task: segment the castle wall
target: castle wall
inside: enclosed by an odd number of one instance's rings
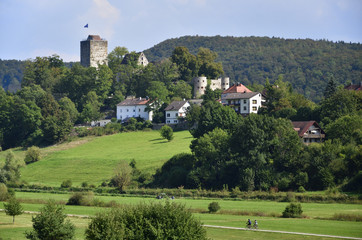
[[[205,77],[197,77],[193,79],[194,85],[194,97],[197,98],[198,98],[204,94],[207,86],[207,78]]]
[[[86,41],[81,41],[81,65],[87,67],[98,67],[98,64],[108,64],[107,58],[108,54],[107,52],[108,46],[108,42],[104,40],[91,40],[87,39]]]

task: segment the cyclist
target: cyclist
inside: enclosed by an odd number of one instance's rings
[[[248,219],[247,223],[247,227],[250,229],[252,224],[250,219]]]
[[[256,219],[254,222],[253,228],[254,227],[256,229],[258,229],[258,223]]]

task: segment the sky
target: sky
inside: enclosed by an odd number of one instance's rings
[[[193,36],[231,36],[238,37],[257,36],[278,37],[287,39],[310,39],[362,43],[362,0],[0,0],[0,59],[15,59],[19,60],[32,59],[38,56],[49,56],[56,54],[65,61],[80,61],[80,41],[85,40],[89,34],[99,35],[108,41],[108,52],[112,51],[117,45],[125,47],[130,51],[142,51],[150,48],[159,43],[168,39],[181,37],[186,35]],[[83,28],[87,23],[89,28]]]

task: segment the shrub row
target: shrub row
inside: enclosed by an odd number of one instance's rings
[[[91,191],[98,195],[121,196],[132,196],[155,197],[163,193],[167,194],[169,196],[188,198],[207,198],[241,200],[265,200],[285,202],[338,202],[361,203],[360,196],[343,194],[342,193],[330,194],[315,194],[305,193],[283,192],[263,192],[261,191],[245,192],[238,191],[238,192],[225,190],[221,191],[214,191],[199,189],[185,189],[181,188],[175,189],[148,189],[144,188],[134,189],[128,189],[121,195],[117,189],[108,187],[99,187],[95,188],[85,187],[73,187],[67,188],[42,186],[36,185],[18,185],[15,191],[30,192],[46,192],[55,193],[78,192],[87,192]]]

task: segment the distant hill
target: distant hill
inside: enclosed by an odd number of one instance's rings
[[[348,82],[360,82],[362,79],[362,45],[359,43],[332,42],[323,40],[316,41],[308,39],[288,39],[261,37],[226,37],[216,36],[212,37],[194,36],[186,36],[178,38],[170,39],[162,42],[149,49],[145,50],[144,52],[150,61],[158,61],[171,55],[174,48],[178,46],[185,46],[195,55],[200,47],[208,48],[219,54],[217,61],[222,62],[226,76],[229,76],[232,82],[240,82],[246,85],[257,83],[264,84],[267,77],[272,84],[280,74],[284,74],[284,81],[288,81],[292,83],[293,88],[307,97],[315,101],[319,101],[321,99],[328,80],[333,76],[339,84],[344,84]]]
[[[230,77],[231,82],[240,82],[247,86],[254,83],[264,84],[267,77],[272,84],[280,74],[284,74],[284,80],[291,82],[294,89],[310,99],[318,102],[322,98],[324,90],[329,79],[333,76],[337,82],[341,84],[345,84],[350,82],[357,83],[362,80],[362,45],[358,43],[333,42],[322,40],[317,41],[308,39],[288,39],[261,37],[226,37],[216,36],[212,37],[194,36],[186,36],[178,38],[169,39],[162,42],[149,49],[145,50],[144,52],[150,61],[158,61],[170,56],[175,47],[180,46],[185,46],[195,55],[200,47],[208,48],[217,53],[218,57],[217,61],[222,62],[224,67],[225,75]],[[0,60],[0,78],[1,84],[5,90],[15,91],[20,88],[26,61],[8,60]],[[65,63],[68,68],[74,63]]]

